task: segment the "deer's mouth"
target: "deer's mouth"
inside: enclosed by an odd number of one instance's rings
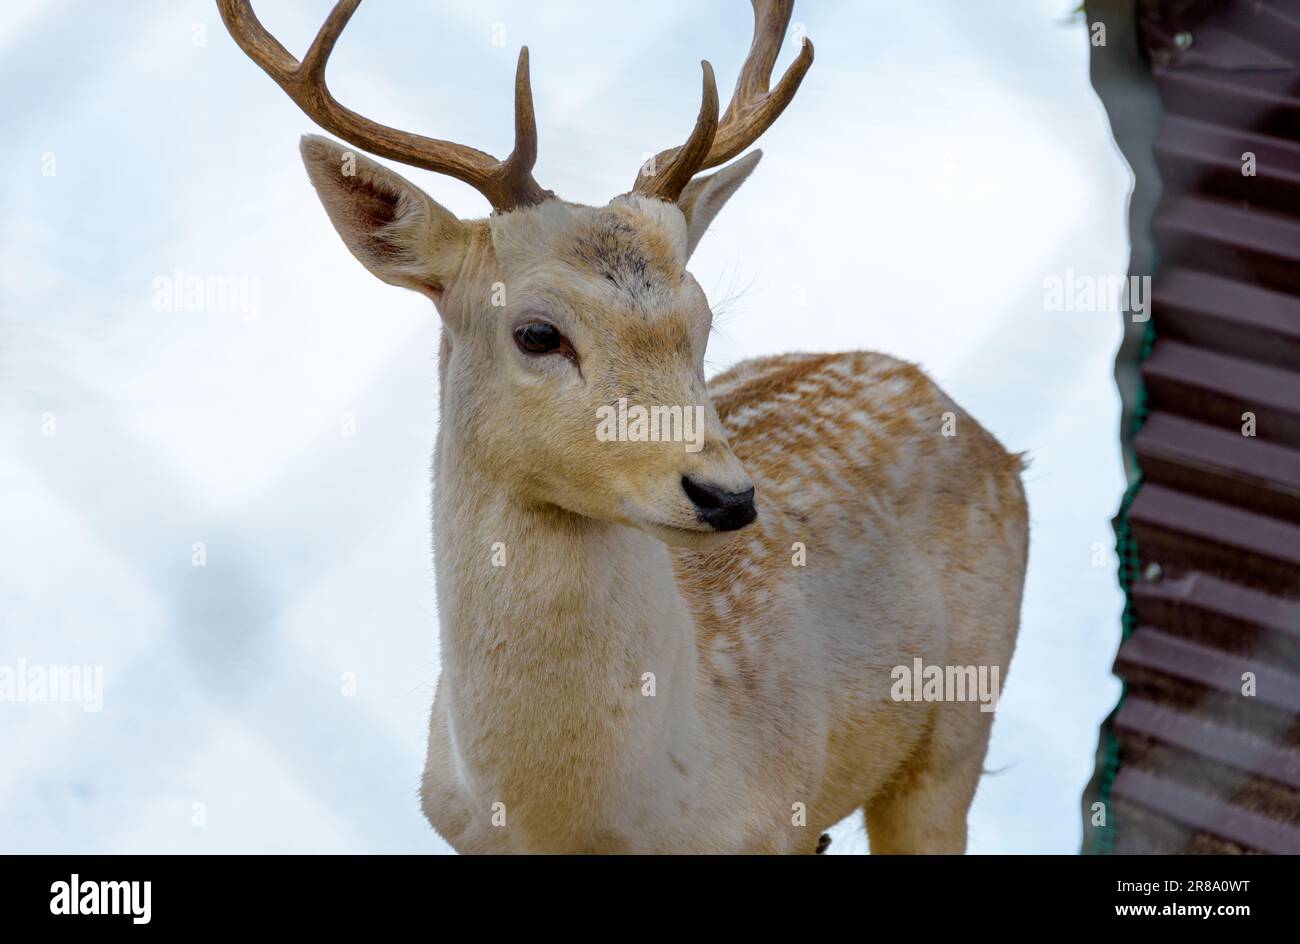
[[[720,531],[702,524],[698,527],[690,527],[653,521],[639,522],[639,527],[671,546],[704,549],[716,547],[733,540],[739,531]]]

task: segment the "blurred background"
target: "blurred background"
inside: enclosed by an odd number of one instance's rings
[[[102,666],[102,708],[0,700],[0,852],[449,851],[417,808],[427,717],[439,669],[429,521],[429,460],[436,428],[438,317],[425,298],[379,283],[348,255],[320,208],[296,153],[299,134],[318,130],[229,39],[211,2],[143,0],[112,4],[10,0],[0,8],[0,120],[8,167],[0,182],[0,665]],[[972,852],[1073,853],[1081,844],[1080,793],[1093,771],[1098,727],[1120,692],[1110,670],[1121,627],[1110,520],[1124,488],[1112,362],[1121,331],[1118,310],[1050,311],[1044,297],[1050,280],[1125,273],[1128,177],[1088,80],[1089,33],[1072,0],[797,3],[792,34],[808,33],[818,57],[793,106],[760,141],[766,158],[705,237],[690,267],[722,314],[708,353],[711,373],[747,357],[789,350],[879,349],[918,362],[1011,450],[1028,450],[1032,542],[1022,628],[969,827]],[[330,61],[330,88],[347,106],[388,124],[506,154],[511,144],[511,83],[518,46],[529,44],[541,143],[536,177],[568,199],[595,204],[627,190],[647,155],[684,139],[698,107],[700,58],[710,58],[726,95],[749,46],[752,15],[743,0],[704,4],[432,0],[362,4]],[[260,19],[296,56],[304,52],[331,3],[263,1]],[[460,183],[404,167],[400,171],[461,216],[485,216],[486,201]],[[861,820],[837,828],[832,853],[866,849]],[[195,281],[236,287],[225,298],[185,292]]]

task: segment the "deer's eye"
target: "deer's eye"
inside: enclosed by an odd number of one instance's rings
[[[525,353],[538,355],[558,352],[567,345],[565,338],[554,325],[541,322],[535,322],[515,328],[514,336],[517,346]]]

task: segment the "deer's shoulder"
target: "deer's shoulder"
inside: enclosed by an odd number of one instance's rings
[[[709,552],[674,551],[675,572],[705,638],[726,639],[769,622],[763,617],[789,597],[782,586],[795,579],[801,553],[808,556],[808,566],[837,566],[872,549],[905,546],[954,516],[958,506],[988,505],[994,517],[1024,505],[1019,486],[1020,457],[1010,454],[915,364],[875,352],[797,353],[744,361],[711,380],[709,392],[735,452],[756,484],[759,520],[731,543]]]
[[[827,499],[840,500],[871,494],[885,498],[894,493],[914,489],[918,478],[947,473],[967,479],[1019,473],[1021,462],[952,400],[918,365],[882,353],[855,351],[835,353],[794,353],[744,361],[714,378],[709,385],[710,396],[738,457],[757,478],[767,480],[775,498],[793,490],[820,493]]]

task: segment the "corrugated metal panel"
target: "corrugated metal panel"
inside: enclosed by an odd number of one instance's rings
[[[1106,791],[1115,818],[1113,852],[1300,852],[1300,0],[1152,0],[1137,4],[1138,26],[1165,113],[1153,150],[1164,191],[1150,224],[1159,259],[1153,284],[1149,355],[1142,364],[1146,415],[1132,444],[1143,476],[1120,519],[1120,531],[1137,558],[1128,560],[1129,624],[1115,666],[1127,689],[1111,728],[1119,746],[1118,764]],[[1244,413],[1253,416],[1254,436],[1243,435]],[[1247,153],[1254,155],[1255,175],[1242,173]]]

